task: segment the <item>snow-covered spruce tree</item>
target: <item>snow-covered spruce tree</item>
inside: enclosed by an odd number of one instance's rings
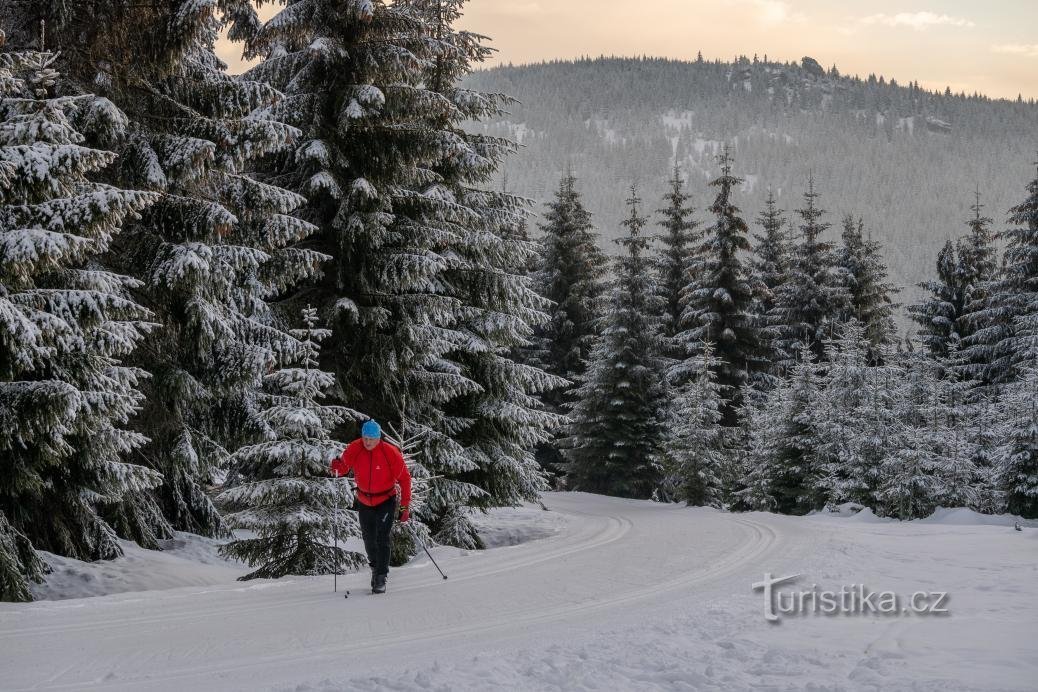
[[[1002,398],[1001,411],[1005,417],[1004,424],[1008,434],[995,450],[995,482],[1003,498],[1005,511],[1028,518],[1038,518],[1038,368],[1021,363],[1022,378],[1007,387]]]
[[[984,307],[970,313],[968,320],[974,331],[964,342],[963,356],[971,365],[968,374],[983,384],[998,387],[1018,378],[1017,364],[1022,362],[1024,350],[1015,333],[1017,320],[1027,315],[1038,291],[1038,174],[1027,186],[1028,196],[1023,202],[1010,210],[1008,223],[1014,225],[998,234],[1006,243],[1003,266],[996,278],[983,286]]]
[[[486,493],[476,485],[456,480],[457,475],[476,468],[455,436],[471,423],[446,411],[449,401],[478,392],[481,386],[463,374],[450,353],[465,349],[469,338],[458,326],[464,316],[464,305],[444,278],[449,266],[463,263],[458,247],[479,215],[461,203],[434,168],[452,154],[471,165],[478,156],[463,139],[445,128],[458,111],[449,99],[424,87],[431,59],[440,47],[427,24],[405,3],[358,0],[285,0],[283,8],[248,39],[246,55],[264,59],[246,75],[280,88],[285,98],[269,109],[273,116],[298,126],[302,132],[292,152],[267,158],[262,168],[268,180],[306,195],[308,202],[298,215],[319,227],[309,244],[332,258],[322,279],[307,292],[332,333],[322,354],[326,369],[335,374],[338,395],[384,424],[408,422],[409,431],[423,434],[421,473],[446,476],[439,488],[439,515]]]
[[[465,0],[404,0],[398,4],[409,9],[428,25],[428,41],[431,57],[425,64],[423,84],[431,92],[446,100],[453,108],[432,109],[426,120],[440,131],[444,144],[428,168],[440,181],[424,189],[413,208],[403,207],[402,214],[429,228],[448,229],[455,237],[450,249],[456,258],[448,262],[442,279],[462,307],[456,328],[463,338],[446,357],[457,364],[462,375],[479,387],[449,402],[444,408],[455,420],[468,422],[453,438],[463,447],[468,469],[430,468],[434,475],[445,474],[448,478],[431,480],[423,510],[431,518],[445,517],[435,534],[438,541],[468,548],[481,545],[473,525],[463,520],[466,506],[449,500],[452,483],[463,482],[483,490],[466,504],[476,508],[510,505],[535,498],[546,486],[545,475],[532,453],[562,421],[558,414],[544,411],[535,394],[568,384],[566,380],[515,360],[513,350],[530,342],[533,325],[545,323],[548,302],[534,291],[524,272],[537,247],[523,238],[529,201],[491,188],[493,173],[517,145],[509,141],[468,132],[462,124],[497,115],[508,98],[464,89],[459,81],[492,53],[483,36],[456,29]]]
[[[752,285],[754,292],[754,306],[753,311],[762,324],[775,305],[776,291],[785,279],[789,270],[789,259],[790,249],[786,229],[786,221],[783,210],[778,209],[773,191],[769,189],[765,205],[758,218],[757,223],[762,229],[762,233],[753,235],[753,257],[750,262]],[[770,361],[774,362],[778,359],[765,332],[762,336],[766,346],[765,352]]]
[[[433,523],[439,539],[461,545],[477,539],[465,519],[465,507],[515,501],[542,485],[540,473],[520,448],[539,440],[552,417],[538,411],[530,393],[555,382],[535,368],[517,365],[506,352],[527,338],[530,324],[541,318],[541,303],[519,275],[531,248],[513,237],[525,211],[521,199],[482,189],[511,143],[465,134],[459,123],[496,111],[502,99],[457,88],[456,78],[485,54],[478,37],[453,31],[458,4],[311,1],[291,3],[262,27],[249,44],[249,53],[267,58],[248,74],[281,87],[287,98],[270,111],[297,124],[304,133],[293,155],[269,159],[268,176],[310,197],[302,216],[321,227],[314,245],[332,256],[331,269],[312,292],[333,333],[325,359],[335,371],[339,389],[349,402],[385,422],[404,421],[424,434],[421,456],[425,470],[442,478],[431,486],[423,520]]]
[[[733,484],[734,488],[730,506],[734,511],[773,511],[777,504],[772,492],[772,472],[775,468],[772,462],[773,440],[780,427],[778,402],[782,400],[784,394],[781,390],[787,385],[787,381],[778,379],[773,387],[763,390],[751,383],[744,388],[742,405],[739,414],[740,426],[738,447],[733,450],[738,459],[737,474]]]
[[[892,410],[898,424],[880,468],[880,485],[876,494],[876,514],[904,519],[928,516],[938,505],[975,506],[979,481],[969,437],[958,434],[964,426],[955,405],[965,397],[968,386],[942,375],[941,365],[920,351],[903,354],[901,369],[904,374],[897,384]]]
[[[936,262],[937,277],[920,283],[919,286],[930,294],[922,302],[908,306],[907,311],[912,320],[918,324],[917,338],[932,358],[944,361],[948,358],[953,343],[958,343],[961,339],[958,331],[960,319],[962,315],[962,293],[959,283],[959,267],[954,244],[949,239],[938,254]]]
[[[892,299],[900,290],[886,281],[888,270],[883,260],[880,243],[865,237],[863,221],[859,218],[856,224],[852,216],[848,215],[843,220],[842,243],[837,252],[837,265],[841,268],[849,295],[842,321],[855,320],[864,328],[864,336],[874,351],[870,356],[870,360],[877,360],[879,346],[890,344],[895,337],[896,329],[893,314],[898,305]]]
[[[604,300],[607,260],[597,244],[598,235],[592,223],[590,214],[584,206],[572,172],[567,172],[560,181],[553,200],[547,204],[543,222],[539,227],[541,232],[542,264],[535,276],[536,291],[553,303],[547,309],[549,320],[535,330],[535,363],[554,376],[566,378],[574,385],[542,393],[541,398],[552,412],[563,412],[567,403],[572,402],[572,388],[585,375],[591,349],[601,329],[600,314]],[[559,472],[564,465],[557,440],[539,447],[537,455],[543,467]]]
[[[818,443],[815,421],[819,404],[818,364],[813,361],[813,352],[804,345],[786,380],[768,394],[768,405],[774,427],[767,431],[768,438],[762,446],[763,478],[750,477],[747,487],[766,488],[766,492],[758,494],[765,500],[772,498],[774,511],[787,514],[803,514],[823,506],[824,498],[819,491],[819,479],[824,470],[820,468],[817,451]]]
[[[688,505],[721,507],[724,488],[723,480],[727,477],[728,458],[725,448],[725,429],[720,424],[723,401],[716,381],[718,365],[710,344],[705,344],[698,350],[699,355],[693,357],[696,373],[693,379],[686,383],[674,394],[675,400],[668,418],[664,442],[663,465],[665,474],[674,480],[676,498],[684,501]]]
[[[833,334],[834,326],[845,312],[849,303],[845,272],[839,267],[833,244],[821,238],[831,225],[821,220],[825,211],[817,207],[817,194],[812,177],[804,196],[806,205],[795,212],[801,217],[800,238],[792,244],[789,273],[786,280],[777,288],[774,308],[768,316],[769,333],[782,361],[787,363],[796,356],[800,344],[807,344],[818,361],[825,358],[824,340]]]
[[[89,182],[87,176],[112,163],[114,153],[87,147],[69,119],[72,112],[89,106],[90,98],[55,96],[55,54],[25,51],[0,54],[0,516],[0,600],[28,600],[27,582],[40,579],[41,565],[32,548],[84,560],[108,559],[122,554],[114,529],[103,517],[106,507],[158,485],[158,474],[126,460],[145,440],[124,427],[141,403],[141,371],[121,364],[151,328],[148,312],[128,296],[133,280],[105,270],[95,263],[125,222],[155,201],[155,195]]]
[[[819,380],[818,408],[814,421],[814,429],[817,442],[816,453],[819,467],[818,488],[828,505],[834,506],[849,501],[870,507],[876,507],[876,493],[880,484],[879,468],[886,455],[900,423],[894,416],[893,398],[902,374],[889,358],[881,359],[884,364],[870,367],[871,344],[867,339],[863,325],[854,319],[842,326],[837,337],[826,343],[828,364]]]
[[[686,286],[683,296],[686,306],[682,315],[682,332],[676,337],[691,354],[699,341],[715,344],[718,362],[717,378],[725,402],[722,421],[727,428],[735,425],[741,387],[756,373],[765,372],[767,364],[762,355],[760,326],[752,313],[753,295],[747,268],[743,264],[742,253],[749,251],[748,228],[732,198],[733,191],[743,180],[732,175],[732,159],[726,146],[718,161],[722,174],[709,184],[719,190],[710,210],[716,219],[706,231],[697,262],[690,276],[695,279]]]
[[[616,286],[612,289],[603,331],[591,351],[588,369],[576,391],[564,452],[567,463],[567,478],[570,489],[627,497],[648,498],[653,494],[661,479],[661,447],[667,396],[662,374],[664,341],[659,331],[660,298],[654,289],[646,251],[651,239],[641,234],[647,219],[638,215],[639,199],[633,189],[629,200],[630,215],[623,223],[629,233],[616,241],[624,250],[615,263]]]
[[[319,368],[320,344],[331,332],[317,328],[317,309],[307,308],[302,312],[303,327],[289,332],[300,341],[296,361],[264,377],[266,408],[259,414],[267,429],[267,439],[257,444],[243,446],[230,456],[229,465],[246,482],[221,492],[216,501],[229,512],[224,517],[226,528],[252,531],[255,536],[233,540],[220,548],[223,554],[243,561],[256,569],[238,579],[277,578],[282,576],[327,574],[335,570],[354,569],[367,563],[362,554],[334,548],[333,533],[337,531],[339,541],[361,536],[355,512],[350,510],[354,497],[345,479],[328,478],[328,460],[340,453],[346,444],[332,439],[330,432],[347,421],[366,418],[352,409],[320,403],[334,383],[334,375]]]
[[[966,236],[958,240],[956,247],[958,262],[958,280],[961,287],[962,310],[957,323],[957,331],[960,342],[970,339],[976,330],[983,325],[983,318],[974,319],[973,314],[984,309],[991,281],[995,279],[999,268],[994,234],[991,230],[992,219],[982,215],[983,206],[980,202],[980,192],[976,190],[974,204],[970,207],[974,215],[967,221],[970,231]],[[975,379],[983,370],[985,362],[973,362],[968,358],[960,355],[952,369],[960,379]]]
[[[660,328],[665,339],[672,340],[681,329],[681,317],[684,307],[682,292],[689,284],[689,273],[695,265],[696,253],[702,242],[698,229],[699,223],[692,218],[694,210],[688,203],[691,197],[685,190],[685,182],[681,176],[679,167],[675,165],[670,183],[670,190],[663,196],[666,206],[656,211],[662,218],[660,222],[663,231],[655,237],[659,244],[655,264],[657,289],[664,302],[663,322]],[[668,348],[668,355],[677,359],[683,359],[688,356],[679,345],[675,344]]]
[[[1006,388],[998,402],[998,417],[1001,421],[1002,438],[994,453],[993,483],[997,490],[1007,512],[1030,518],[1038,518],[1038,299],[1027,314],[1017,319],[1015,327],[1021,352],[1019,359],[1020,378]]]
[[[922,302],[908,307],[909,316],[919,325],[918,338],[933,358],[947,359],[953,343],[958,347],[962,342],[970,339],[984,321],[973,314],[984,309],[989,284],[996,274],[997,268],[993,234],[990,230],[991,219],[981,215],[979,192],[971,209],[975,214],[967,221],[971,232],[953,243],[948,241],[937,257],[937,277],[919,284],[931,295]],[[949,367],[961,378],[974,378],[984,369],[983,361],[973,362],[961,353]]]
[[[279,93],[263,82],[229,76],[212,49],[221,29],[230,25],[233,37],[245,36],[256,26],[255,8],[246,0],[193,1],[142,4],[128,0],[105,0],[95,3],[48,3],[39,5],[50,31],[72,47],[63,57],[72,81],[82,89],[94,84],[102,96],[81,120],[90,141],[108,143],[120,154],[117,164],[104,171],[110,182],[160,193],[159,201],[117,239],[105,262],[144,283],[134,294],[160,324],[133,360],[151,375],[145,386],[146,405],[133,426],[151,439],[141,453],[165,477],[159,493],[163,511],[174,528],[212,535],[220,531],[219,516],[206,492],[221,478],[221,462],[241,445],[254,441],[262,431],[254,396],[275,355],[291,345],[267,304],[299,280],[315,275],[321,254],[292,247],[314,228],[289,214],[304,201],[300,195],[258,181],[246,172],[257,158],[284,149],[300,132],[256,110],[277,101]],[[156,523],[138,495],[121,504],[116,516],[121,532],[148,546],[169,529]],[[98,122],[93,112],[115,109],[126,126],[120,134]]]

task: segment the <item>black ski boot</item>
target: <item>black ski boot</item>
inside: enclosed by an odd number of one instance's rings
[[[382,574],[374,576],[372,587],[372,593],[375,594],[385,593],[386,589],[386,575]]]

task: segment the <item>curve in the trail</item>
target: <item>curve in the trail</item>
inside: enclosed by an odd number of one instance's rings
[[[252,601],[232,606],[199,608],[197,597],[214,594],[234,594],[263,591],[271,588],[286,589],[294,584],[320,582],[317,595],[312,589],[287,594],[276,602],[263,604],[266,609],[293,609],[318,599],[325,602],[324,578],[302,580],[263,581],[249,586],[208,587],[201,589],[191,587],[163,592],[159,598],[168,603],[180,601],[160,613],[144,616],[127,616],[116,612],[99,611],[91,623],[46,625],[35,627],[6,627],[0,618],[0,640],[34,634],[72,633],[98,630],[107,627],[122,627],[229,616],[254,610],[257,606]],[[622,516],[587,515],[593,520],[583,522],[559,535],[497,550],[516,552],[489,564],[479,565],[459,576],[452,577],[453,582],[465,581],[520,569],[600,547],[621,539],[632,523]],[[148,597],[139,593],[130,598],[116,596],[109,611],[131,604],[148,602]],[[52,613],[77,610],[79,605],[63,602],[62,606],[45,610]],[[394,589],[393,593],[429,588],[429,584],[415,584]],[[345,575],[342,582],[346,584],[350,575]]]
[[[294,673],[311,674],[324,661],[337,661],[346,653],[355,661],[374,653],[384,656],[425,646],[470,640],[480,642],[522,628],[625,607],[720,579],[757,563],[780,546],[780,538],[771,527],[747,517],[718,513],[686,514],[674,506],[568,493],[549,495],[548,503],[568,518],[557,535],[537,541],[466,556],[452,553],[439,562],[451,574],[449,581],[431,580],[426,565],[396,570],[389,596],[350,598],[344,611],[331,607],[325,584],[301,579],[295,589],[228,590],[221,595],[240,599],[234,605],[220,605],[221,589],[156,595],[153,613],[134,614],[114,603],[105,608],[72,608],[62,612],[64,622],[33,626],[31,615],[0,621],[1,647],[25,657],[22,666],[35,658],[36,647],[63,652],[64,669],[29,683],[34,689],[82,689],[86,687],[181,689],[193,679],[205,678],[207,687],[216,675],[228,688],[247,688],[246,680],[270,683],[264,672],[284,678]],[[93,630],[124,643],[121,661],[104,662],[105,646],[84,645],[80,635]],[[573,572],[582,575],[580,588],[550,588]],[[403,629],[388,624],[397,616],[404,620]],[[149,600],[133,601],[134,607],[148,607]],[[170,648],[161,655],[154,654],[166,641]],[[33,676],[17,675],[19,685]],[[281,628],[279,637],[269,630]]]

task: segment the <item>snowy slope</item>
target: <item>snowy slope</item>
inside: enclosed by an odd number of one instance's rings
[[[186,586],[199,586],[231,582],[249,570],[245,565],[225,560],[218,555],[218,546],[222,542],[192,534],[178,532],[176,537],[161,542],[163,551],[146,550],[129,541],[119,541],[125,555],[114,560],[85,562],[41,551],[41,555],[52,569],[44,584],[30,586],[35,599],[56,600],[147,590],[161,590]]]
[[[875,689],[964,690],[1036,689],[1038,663],[1038,529],[937,523],[877,523],[822,516],[798,518],[756,513],[741,515],[575,493],[549,494],[541,538],[477,553],[436,547],[434,554],[450,578],[444,582],[424,557],[391,572],[388,595],[366,594],[364,574],[339,578],[353,595],[332,594],[328,577],[235,583],[51,602],[0,605],[0,687],[7,689],[257,690],[430,689]],[[749,587],[765,574],[803,574],[803,583],[829,587],[858,583],[905,593],[923,589],[949,591],[949,616],[810,615],[788,618],[776,625],[763,620],[763,596]]]

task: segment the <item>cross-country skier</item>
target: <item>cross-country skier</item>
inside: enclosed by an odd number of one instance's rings
[[[354,508],[358,511],[365,549],[371,570],[371,593],[385,593],[390,559],[392,520],[395,515],[402,523],[410,520],[409,508],[411,497],[411,478],[399,448],[381,439],[382,433],[379,424],[372,419],[362,425],[361,437],[348,445],[341,456],[331,462],[332,475],[343,476],[353,469],[356,488],[356,502]],[[401,504],[397,506],[399,484]]]

